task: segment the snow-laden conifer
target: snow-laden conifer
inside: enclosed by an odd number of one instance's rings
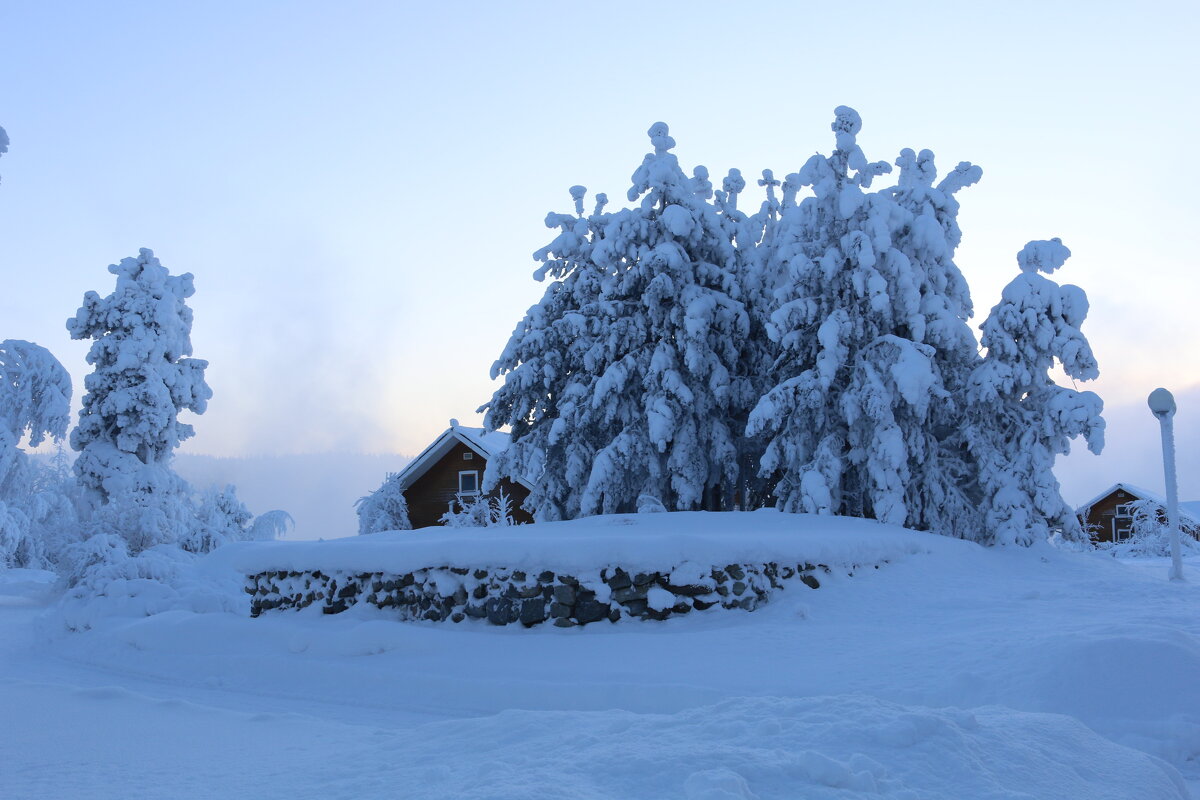
[[[1091,452],[1100,453],[1104,442],[1103,402],[1096,393],[1057,386],[1049,373],[1056,362],[1071,379],[1088,380],[1098,377],[1098,365],[1081,327],[1088,313],[1087,295],[1077,286],[1061,285],[1039,273],[1052,273],[1064,264],[1071,252],[1059,239],[1031,241],[1017,254],[1020,274],[1003,289],[1001,298],[981,327],[986,356],[971,375],[968,392],[967,439],[978,465],[985,523],[995,543],[1026,544],[1045,538],[1056,529],[1068,540],[1084,538],[1074,511],[1064,502],[1053,468],[1056,455],[1068,453],[1071,439],[1082,436]]]
[[[902,153],[900,185],[869,192],[875,179],[892,171],[887,162],[869,162],[856,140],[862,121],[854,110],[843,106],[835,111],[836,148],[831,156],[813,156],[797,174],[787,175],[778,223],[767,235],[766,266],[782,280],[767,330],[782,350],[775,366],[775,384],[752,413],[747,432],[771,437],[761,464],[764,472],[778,477],[777,496],[783,510],[874,517],[883,521],[966,535],[938,506],[957,491],[958,476],[940,469],[942,446],[936,421],[952,419],[954,407],[949,388],[970,366],[974,340],[965,322],[971,308],[965,285],[951,259],[958,237],[952,193],[978,177],[978,169],[963,164],[935,189],[932,154]],[[795,202],[802,187],[811,187],[814,196]]]
[[[410,530],[412,526],[408,514],[407,502],[400,487],[398,473],[388,473],[380,487],[354,502],[359,522],[359,535],[394,530]]]
[[[43,475],[48,470],[34,464],[18,446],[23,438],[32,446],[38,446],[48,437],[58,440],[65,436],[69,418],[71,385],[68,373],[49,351],[35,344],[19,340],[0,341],[0,565],[25,567],[46,565],[48,553],[44,533],[70,535],[59,529],[74,523],[69,499],[56,496],[60,488],[50,484]]]
[[[180,411],[204,412],[212,393],[203,377],[208,362],[191,357],[192,312],[185,301],[195,292],[191,273],[172,277],[149,249],[142,249],[137,258],[127,258],[108,268],[118,278],[114,292],[103,298],[89,291],[76,315],[66,322],[72,339],[94,339],[86,359],[95,369],[86,379],[78,426],[71,432],[70,443],[79,453],[74,469],[84,487],[106,501],[117,492],[136,486],[143,491],[154,492],[155,468],[165,468],[175,448],[194,433],[192,426],[179,420]]]
[[[635,207],[583,216],[583,187],[575,187],[576,216],[550,215],[546,224],[562,229],[555,241],[534,256],[546,264],[537,274],[559,278],[520,324],[492,372],[506,381],[485,406],[487,428],[511,425],[512,443],[502,456],[489,464],[488,481],[513,473],[535,477],[535,489],[526,502],[542,520],[632,509],[639,494],[650,493],[674,509],[713,507],[735,500],[718,496],[718,487],[737,485],[740,429],[733,386],[748,322],[740,297],[733,244],[712,203],[707,171],[700,167],[688,178],[671,152],[674,143],[665,124],[657,123],[648,130],[654,149],[635,172],[628,197]]]
[[[180,543],[191,539],[196,525],[188,485],[170,470],[169,462],[174,449],[193,434],[192,426],[177,419],[181,410],[203,413],[212,394],[203,377],[207,361],[191,358],[192,311],[184,302],[195,292],[191,273],[172,277],[147,248],[136,258],[127,258],[108,268],[118,278],[114,292],[103,298],[89,291],[80,310],[66,324],[73,339],[94,339],[86,359],[95,369],[86,379],[78,426],[71,432],[71,446],[80,453],[73,467],[82,487],[103,505],[93,523],[105,532],[116,532],[125,537],[132,554],[159,543]]]

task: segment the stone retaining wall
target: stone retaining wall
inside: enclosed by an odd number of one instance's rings
[[[380,572],[350,574],[315,571],[267,571],[248,576],[246,591],[251,597],[251,615],[256,617],[268,610],[297,609],[317,604],[328,614],[337,614],[360,602],[392,610],[399,619],[461,622],[469,618],[484,619],[497,626],[518,623],[528,627],[550,621],[557,627],[571,627],[599,621],[641,618],[658,620],[716,607],[751,611],[768,600],[772,592],[797,583],[816,590],[821,585],[817,576],[832,572],[824,564],[772,564],[736,564],[702,569],[688,563],[667,572],[633,572],[617,567],[577,576],[499,568],[433,567],[399,575]]]

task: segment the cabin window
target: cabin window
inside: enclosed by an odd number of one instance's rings
[[[479,494],[479,484],[478,471],[472,470],[470,471],[460,471],[458,474],[458,494],[469,495]]]
[[[1113,529],[1113,534],[1112,538],[1114,542],[1119,542],[1128,540],[1131,536],[1132,532],[1132,525],[1131,504],[1126,503],[1116,505],[1114,516],[1112,521]]]
[[[470,451],[465,451],[462,455],[462,460],[473,460],[474,456],[474,453]]]

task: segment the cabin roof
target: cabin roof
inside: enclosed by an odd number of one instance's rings
[[[405,491],[419,478],[457,445],[461,443],[488,461],[508,447],[510,440],[508,433],[458,425],[457,420],[451,420],[451,426],[403,468],[397,477],[400,490]],[[508,476],[531,491],[533,487],[529,481],[517,476]]]
[[[1076,514],[1085,517],[1091,507],[1118,490],[1122,490],[1139,499],[1153,502],[1165,508],[1167,503],[1166,498],[1159,494],[1128,483],[1118,482],[1076,509]],[[1200,500],[1178,503],[1181,517],[1187,518],[1193,523],[1200,524]]]

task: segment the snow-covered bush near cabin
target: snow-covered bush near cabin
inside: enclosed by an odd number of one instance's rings
[[[1171,555],[1171,529],[1162,505],[1152,500],[1139,500],[1129,504],[1131,519],[1129,538],[1119,542],[1109,541],[1098,543],[1097,547],[1116,557],[1167,557]],[[1182,522],[1179,540],[1183,556],[1200,556],[1200,543],[1194,534],[1200,527]]]
[[[490,463],[485,486],[510,473],[533,476],[537,485],[526,504],[540,521],[633,509],[640,494],[653,495],[669,509],[757,507],[772,501],[784,510],[867,517],[978,541],[1027,544],[1058,528],[1076,538],[1052,472],[1053,456],[1081,435],[1096,452],[1102,444],[1099,397],[1056,387],[1045,372],[1056,356],[1074,379],[1095,378],[1094,361],[1079,326],[1087,312],[1084,294],[1035,275],[1057,258],[1048,243],[1031,243],[1021,255],[1023,272],[984,326],[983,358],[969,324],[973,308],[966,280],[952,258],[961,240],[956,193],[981,179],[982,169],[964,161],[938,179],[932,152],[901,150],[896,184],[872,188],[892,165],[869,161],[856,141],[862,121],[853,108],[836,108],[834,152],[815,156],[781,182],[763,171],[766,199],[752,216],[736,207],[746,181],[733,169],[716,193],[704,166],[685,178],[664,123],[649,130],[654,148],[634,175],[633,207],[607,213],[603,194],[592,214],[584,216],[584,187],[572,187],[576,215],[550,214],[546,224],[561,231],[535,258],[544,263],[534,276],[554,278],[540,303],[529,309],[491,373],[505,382],[483,407],[486,428],[512,427],[512,447]],[[1023,340],[1007,308],[1022,302],[1048,355],[1006,348],[1004,339]]]
[[[400,487],[398,473],[388,473],[380,487],[354,502],[358,518],[360,535],[393,530],[411,530],[412,526],[408,514],[407,502]]]
[[[450,528],[509,527],[517,524],[512,516],[512,499],[502,490],[494,497],[485,496],[467,497],[455,502],[439,519],[440,524]]]

